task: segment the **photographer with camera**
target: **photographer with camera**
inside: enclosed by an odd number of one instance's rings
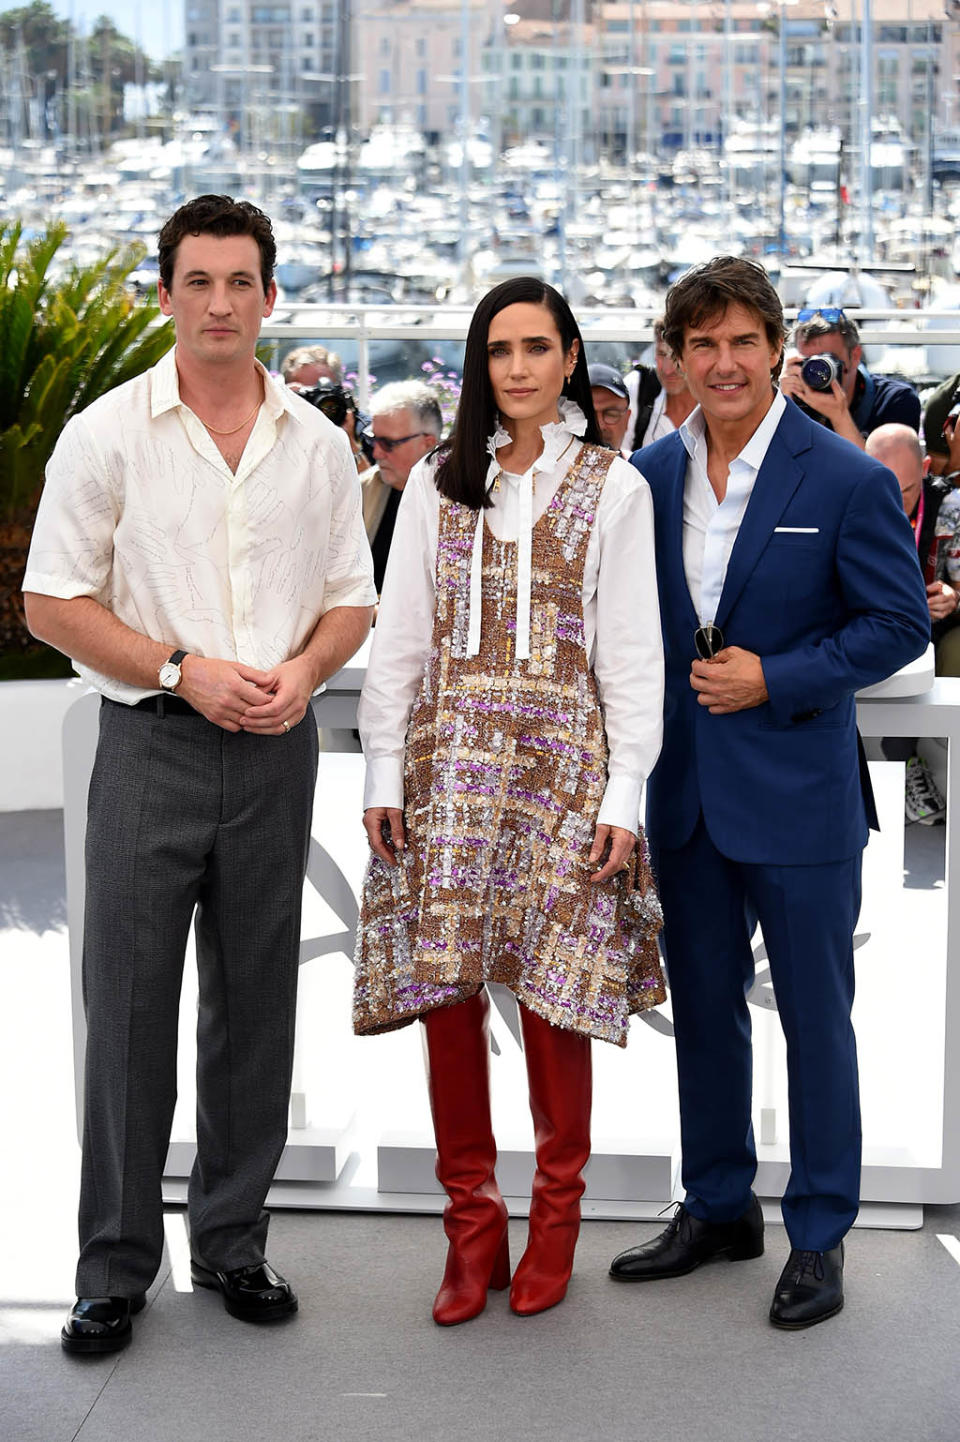
[[[352,395],[340,383],[322,377],[316,384],[307,389],[298,387],[299,393],[306,401],[317,408],[335,425],[344,430],[348,437],[361,480],[373,466],[372,448],[366,434],[369,418],[360,412]]]
[[[904,382],[871,373],[863,363],[858,327],[841,308],[827,307],[799,310],[793,337],[794,354],[785,363],[779,387],[815,419],[864,450],[866,437],[882,424],[901,423],[918,432],[920,424],[920,401],[914,389]]]
[[[358,471],[362,476],[372,463],[369,447],[363,444],[361,433],[368,420],[357,408],[352,396],[343,387],[342,363],[339,356],[322,345],[296,347],[286,355],[281,365],[281,373],[286,385],[300,394],[324,413],[330,420],[347,434]]]

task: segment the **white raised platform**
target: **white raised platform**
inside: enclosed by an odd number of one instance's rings
[[[375,1038],[356,1038],[350,1029],[352,955],[366,850],[361,818],[362,757],[328,750],[321,753],[307,881],[304,892],[294,1120],[272,1205],[436,1211],[443,1203],[433,1176],[434,1153],[418,1026]],[[883,830],[872,837],[865,858],[863,905],[857,931],[857,1024],[864,1116],[863,1225],[917,1225],[922,1202],[955,1202],[960,1194],[960,915],[951,904],[960,880],[951,827],[946,834],[944,879],[904,875],[903,765],[871,762]],[[633,1021],[629,1049],[594,1046],[594,1156],[590,1164],[584,1216],[654,1217],[675,1194],[680,1146],[669,1000],[664,1008]],[[502,988],[493,988],[492,1094],[495,1131],[502,1144],[500,1172],[512,1212],[525,1211],[533,1167],[532,1136],[514,1000]],[[786,1080],[783,1041],[761,940],[757,934],[757,981],[750,995],[755,1043],[755,1127],[760,1143],[757,1191],[778,1196],[786,1181]],[[960,816],[960,785],[953,741],[960,741],[960,680],[939,679],[923,694],[889,699],[889,687],[915,691],[931,683],[932,665],[920,663],[909,680],[895,679],[858,706],[864,736],[907,735],[947,737],[948,820]],[[81,1083],[84,1030],[80,986],[85,798],[97,729],[98,697],[88,694],[72,706],[65,724],[67,870],[78,1094]],[[182,1200],[191,1159],[196,992],[193,958],[189,955],[181,1014],[179,1096],[164,1191],[169,1200]],[[351,727],[363,672],[362,655],[314,703],[320,726]]]
[[[5,759],[0,771],[0,812],[57,809],[63,807],[62,729],[67,711],[88,688],[82,680],[75,678],[68,680],[0,681],[0,754]]]

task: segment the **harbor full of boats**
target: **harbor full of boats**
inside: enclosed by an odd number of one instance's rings
[[[960,330],[960,174],[914,187],[915,156],[897,133],[874,134],[867,192],[850,195],[842,183],[839,133],[827,130],[805,131],[789,148],[785,173],[779,169],[779,137],[771,127],[740,125],[719,150],[678,151],[666,161],[638,154],[630,166],[603,162],[573,170],[546,145],[533,140],[497,155],[486,137],[478,136],[464,154],[458,142],[430,148],[414,129],[377,127],[361,145],[322,142],[291,158],[242,151],[210,122],[183,117],[174,139],[125,139],[93,158],[37,142],[0,152],[0,215],[21,221],[27,235],[61,219],[69,230],[58,264],[89,263],[110,248],[140,241],[148,252],[131,280],[144,293],[156,282],[155,239],[166,216],[189,195],[215,190],[254,200],[272,215],[278,244],[279,321],[322,323],[323,308],[357,306],[400,322],[407,310],[425,324],[432,315],[468,308],[493,284],[514,274],[536,273],[561,287],[576,308],[635,312],[638,322],[659,312],[669,281],[689,266],[720,251],[752,255],[768,266],[786,306],[839,303],[853,310],[894,312],[882,326]],[[950,371],[955,346],[897,346],[897,371],[923,382]]]

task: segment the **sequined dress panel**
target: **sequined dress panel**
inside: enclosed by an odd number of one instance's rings
[[[628,1017],[665,999],[655,940],[661,915],[641,842],[630,870],[599,886],[590,884],[589,853],[607,780],[607,748],[600,701],[585,647],[582,590],[586,552],[611,453],[586,445],[533,531],[530,658],[515,659],[517,544],[483,533],[480,654],[468,656],[470,565],[477,512],[441,498],[436,571],[437,602],[431,650],[406,737],[405,814],[407,845],[397,868],[372,855],[365,879],[357,951],[353,1025],[359,1034],[388,1030],[474,994],[487,980],[506,983],[524,1005],[551,1023],[625,1046]]]

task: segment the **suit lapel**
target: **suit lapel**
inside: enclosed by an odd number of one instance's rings
[[[753,569],[770,539],[776,526],[805,473],[797,454],[809,448],[809,439],[801,423],[805,420],[788,399],[786,410],[773,436],[758,474],[732,550],[717,611],[716,624],[723,627]]]
[[[677,433],[676,453],[671,475],[661,489],[663,516],[664,575],[658,578],[662,587],[669,578],[672,595],[668,613],[679,616],[681,607],[686,614],[693,632],[699,623],[687,585],[683,554],[683,505],[688,456],[685,448]]]

